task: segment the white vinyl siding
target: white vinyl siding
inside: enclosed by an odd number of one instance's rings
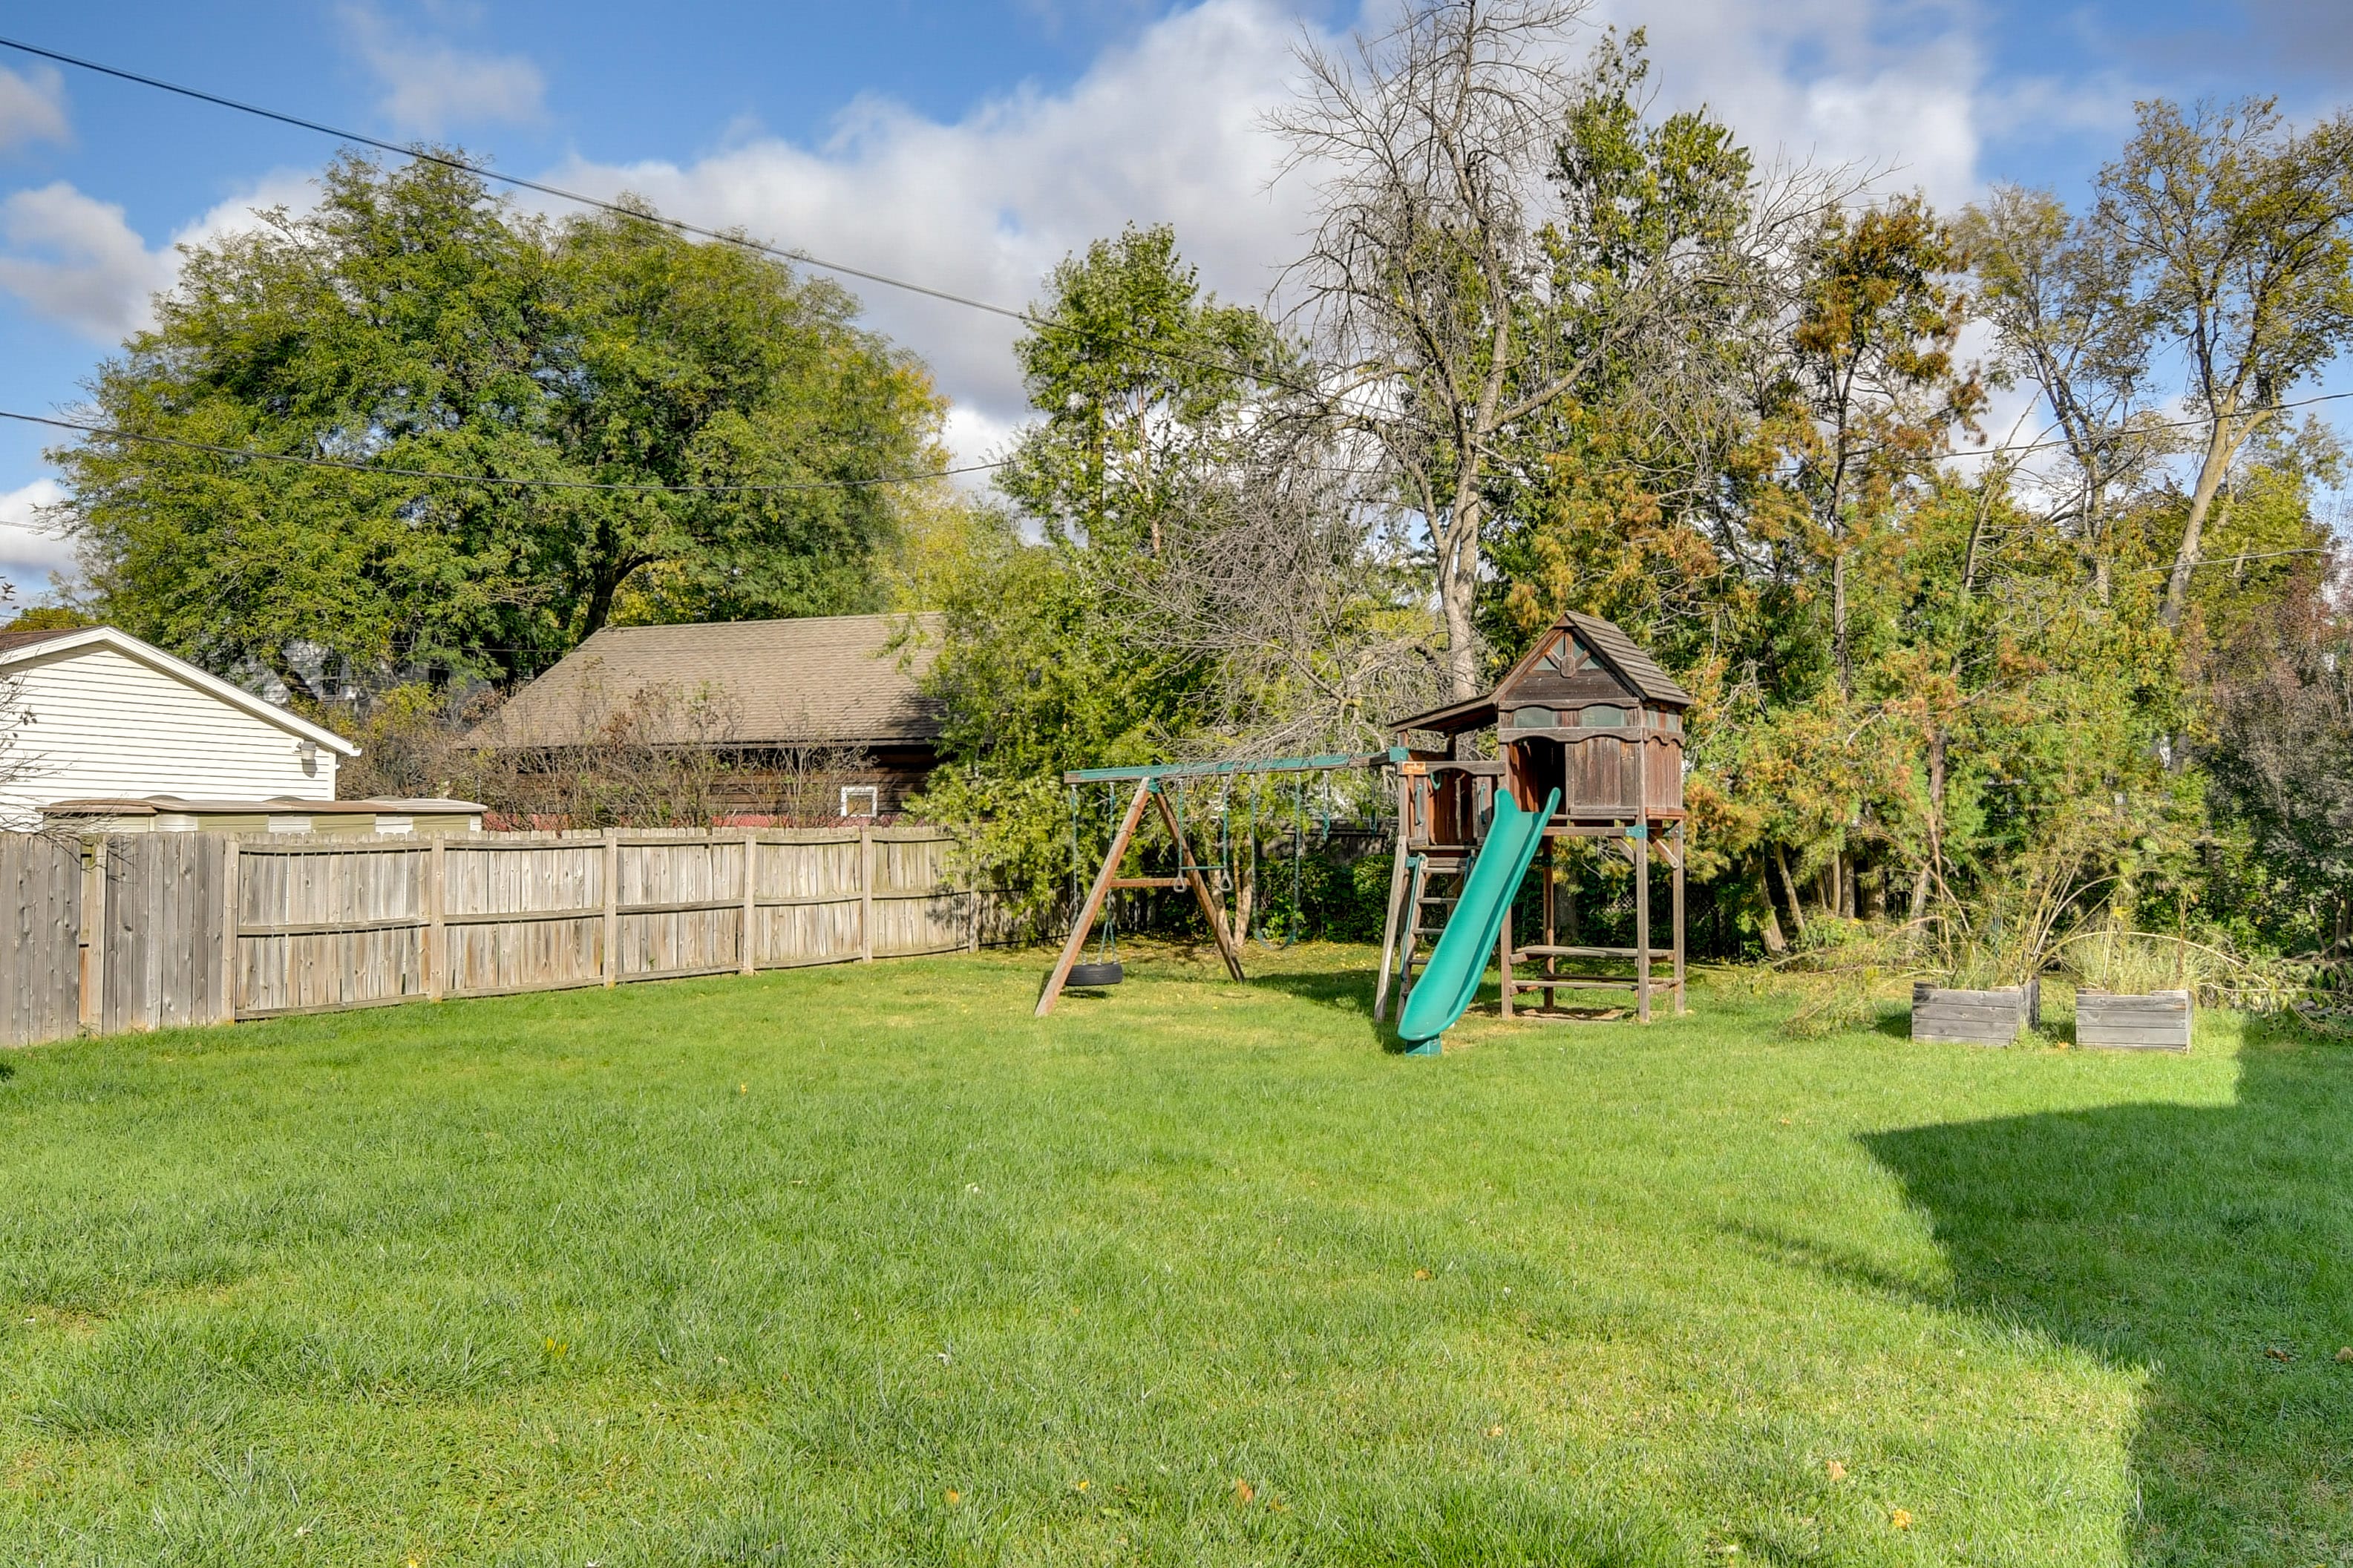
[[[181,679],[100,644],[19,661],[0,671],[16,684],[18,707],[34,721],[16,729],[5,764],[23,773],[0,785],[0,816],[22,818],[26,807],[68,799],[169,795],[193,799],[334,799],[337,754],[323,746],[312,747],[306,761],[301,736]]]

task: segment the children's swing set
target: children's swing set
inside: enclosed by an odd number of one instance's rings
[[[1138,889],[1191,889],[1230,976],[1244,979],[1238,914],[1257,863],[1256,819],[1236,839],[1229,813],[1240,781],[1286,777],[1292,784],[1294,915],[1305,848],[1308,781],[1324,786],[1323,839],[1331,836],[1333,776],[1346,769],[1391,773],[1393,859],[1374,1005],[1376,1022],[1391,1017],[1409,1054],[1430,1055],[1477,994],[1492,955],[1501,973],[1500,1012],[1509,1018],[1521,994],[1541,993],[1537,1016],[1567,1016],[1555,1003],[1562,992],[1630,990],[1637,1018],[1649,1022],[1654,990],[1669,989],[1676,1013],[1685,1009],[1684,868],[1688,839],[1683,783],[1683,718],[1691,696],[1609,621],[1571,613],[1548,628],[1488,694],[1393,721],[1396,744],[1381,752],[1076,770],[1063,774],[1071,794],[1073,923],[1034,1010],[1046,1016],[1066,987],[1117,984],[1115,893]],[[1567,840],[1621,850],[1632,870],[1633,947],[1579,943],[1574,884],[1562,879]],[[1103,787],[1109,844],[1083,900],[1080,900],[1080,793]],[[1164,876],[1122,874],[1146,811],[1156,808],[1176,864]],[[1198,858],[1184,821],[1189,790],[1219,785],[1215,855]],[[1541,942],[1515,943],[1511,908],[1529,870],[1542,858]],[[1652,946],[1651,874],[1668,871],[1670,945]],[[1464,757],[1462,738],[1493,729],[1492,757]],[[1414,749],[1415,734],[1443,736],[1443,749]],[[1096,960],[1080,959],[1101,922]],[[1653,979],[1658,961],[1670,964],[1670,979]],[[1133,784],[1123,814],[1116,795]]]

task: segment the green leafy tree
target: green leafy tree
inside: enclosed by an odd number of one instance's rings
[[[217,670],[267,671],[313,701],[414,675],[529,676],[610,619],[694,619],[860,610],[880,603],[872,562],[893,531],[891,489],[860,482],[936,465],[939,405],[919,366],[853,324],[853,300],[735,245],[689,243],[646,213],[550,223],[513,211],[472,176],[425,160],[390,167],[348,156],[328,167],[314,212],[269,212],[257,230],[190,250],[152,329],[102,366],[90,389],[98,421],[129,432],[357,466],[316,468],[96,436],[58,450],[92,610]],[[418,479],[417,473],[480,476],[484,483]]]
[[[1196,270],[1179,257],[1172,227],[1130,228],[1060,264],[1048,280],[1049,299],[1033,312],[1047,325],[1024,336],[1015,349],[1038,423],[1021,438],[998,482],[1007,496],[1060,542],[1112,554],[1161,554],[1167,521],[1201,468],[1220,463],[1243,434],[1237,422],[1261,387],[1295,371],[1295,356],[1261,313],[1202,293]]]
[[[1289,352],[1263,316],[1205,294],[1166,227],[1128,230],[1058,266],[1034,314],[1045,322],[1017,347],[1037,421],[1021,437],[999,483],[1015,512],[982,510],[967,520],[955,546],[932,552],[928,592],[946,617],[946,639],[931,680],[951,712],[945,747],[954,763],[935,777],[922,809],[976,835],[983,855],[1039,900],[1059,890],[1070,851],[1060,773],[1065,768],[1167,760],[1201,724],[1212,663],[1203,651],[1153,637],[1143,581],[1166,569],[1171,538],[1190,522],[1208,476],[1231,463],[1250,441],[1252,418]]]
[[[2140,104],[2137,132],[2118,160],[2104,171],[2094,220],[2131,272],[2144,306],[2186,364],[2189,401],[2202,421],[2198,468],[2161,609],[2167,625],[2177,625],[2187,606],[2211,510],[2244,442],[2274,422],[2293,388],[2342,353],[2353,328],[2353,117],[2342,112],[2301,132],[2286,127],[2271,99],[2189,111],[2168,100]]]

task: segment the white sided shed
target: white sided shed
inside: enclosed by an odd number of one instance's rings
[[[37,828],[41,805],[63,800],[148,797],[333,800],[339,760],[358,754],[358,746],[329,731],[115,628],[100,627],[0,633],[0,829]]]

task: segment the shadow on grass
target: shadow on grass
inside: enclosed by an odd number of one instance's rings
[[[2126,1522],[2136,1562],[2150,1564],[2316,1562],[2353,1544],[2353,1355],[2337,1362],[2339,1347],[2353,1345],[2353,1051],[2251,1025],[2233,1106],[2135,1104],[1907,1129],[1862,1140],[1927,1215],[1952,1267],[1954,1304],[2143,1371],[2147,1382],[2129,1458],[2140,1509]]]
[[[1365,970],[1353,969],[1325,972],[1276,972],[1253,973],[1247,984],[1369,1017],[1376,982],[1376,974]]]

